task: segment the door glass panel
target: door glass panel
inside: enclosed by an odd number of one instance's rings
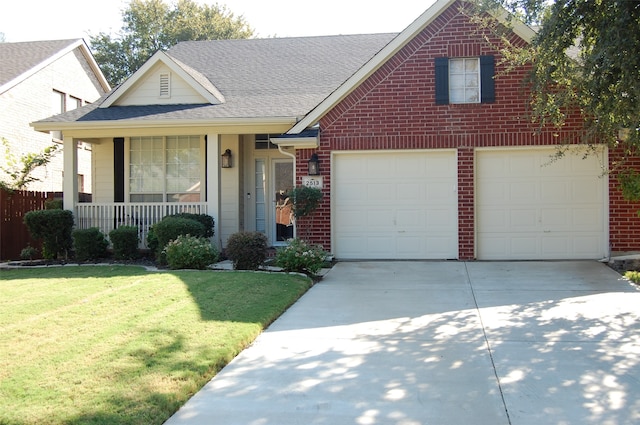
[[[256,214],[256,231],[265,233],[266,231],[265,188],[265,163],[263,159],[255,160],[255,192]]]
[[[276,229],[275,234],[275,242],[283,242],[289,239],[293,238],[293,223],[294,225],[292,206],[292,201],[289,196],[290,192],[293,187],[293,161],[279,161],[274,163],[275,212],[274,216]]]

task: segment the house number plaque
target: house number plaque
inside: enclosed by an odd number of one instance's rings
[[[323,189],[323,176],[303,176],[302,179],[302,185],[319,189]]]

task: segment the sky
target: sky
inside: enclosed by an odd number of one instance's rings
[[[387,2],[372,0],[323,0],[318,2],[301,0],[218,0],[217,4],[224,5],[237,16],[242,15],[259,37],[290,37],[324,35],[399,32],[403,30],[423,13],[436,0],[394,0]],[[104,32],[115,36],[121,27],[121,13],[130,0],[3,0],[0,6],[0,32],[4,33],[6,42],[84,38],[89,42],[89,36]],[[200,3],[215,4],[216,0],[195,0]]]

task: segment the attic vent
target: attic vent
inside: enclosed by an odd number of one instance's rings
[[[170,98],[170,93],[171,89],[170,84],[170,73],[164,73],[160,74],[160,98]]]

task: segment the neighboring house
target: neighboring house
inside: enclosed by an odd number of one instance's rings
[[[601,168],[613,155],[603,146],[596,157],[571,156],[549,163],[557,143],[572,132],[536,131],[527,118],[526,69],[505,74],[495,45],[501,42],[469,21],[463,0],[439,0],[401,33],[298,38],[185,42],[152,57],[140,70],[98,103],[32,124],[40,131],[63,131],[65,147],[79,140],[92,144],[94,157],[94,204],[77,204],[71,195],[77,191],[75,180],[65,180],[65,208],[74,210],[79,227],[100,226],[105,231],[120,223],[139,225],[144,239],[149,224],[174,211],[202,212],[215,217],[217,241],[223,245],[233,232],[246,229],[265,232],[274,246],[284,244],[294,231],[279,212],[292,185],[307,184],[323,188],[324,202],[313,218],[300,221],[298,232],[344,259],[599,259],[617,251],[640,251],[640,220]],[[515,25],[512,43],[528,43],[534,34],[528,26]],[[319,175],[308,175],[316,157]]]
[[[12,156],[17,159],[26,154],[42,152],[44,148],[55,143],[62,144],[62,135],[58,130],[45,134],[34,130],[30,125],[31,122],[78,108],[95,101],[111,89],[85,43],[82,39],[69,40],[0,43],[0,136],[8,140]],[[40,191],[62,191],[63,182],[63,156],[61,152],[46,166],[38,169],[32,174],[42,181],[31,183],[26,189]],[[77,145],[78,168],[77,175],[80,192],[91,192],[91,146],[78,140]],[[0,146],[0,165],[6,165],[5,148]]]

